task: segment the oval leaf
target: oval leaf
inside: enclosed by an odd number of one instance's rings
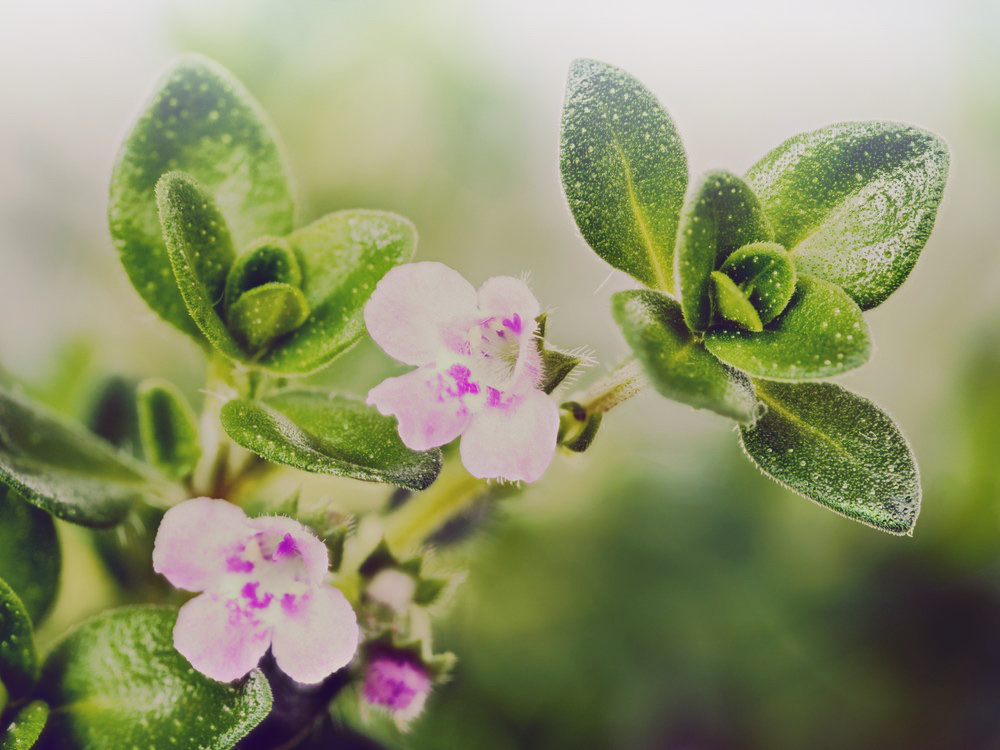
[[[9,585],[0,578],[0,680],[11,698],[16,699],[30,691],[38,677],[38,665],[34,643],[32,623],[27,611],[20,599]]]
[[[219,314],[228,270],[234,256],[225,220],[210,194],[187,173],[171,172],[164,175],[155,187],[163,235],[174,280],[190,316],[205,339],[226,356],[237,360],[244,359],[244,353],[231,335]]]
[[[873,403],[839,386],[828,383],[795,383],[757,382],[757,394],[767,410],[754,427],[741,427],[742,444],[748,456],[766,474],[793,491],[852,519],[881,530],[896,534],[911,534],[920,508],[921,492],[915,461],[907,442],[892,419]]]
[[[172,632],[177,613],[170,609],[131,607],[107,612],[75,629],[57,645],[44,664],[40,688],[41,695],[53,707],[44,739],[53,738],[56,747],[119,750],[123,748],[231,748],[269,713],[272,701],[270,687],[257,669],[244,681],[230,685],[216,682],[195,671],[173,647]]]
[[[594,60],[575,60],[570,67],[562,119],[560,154],[562,181],[572,214],[584,239],[602,259],[650,287],[673,291],[673,258],[678,219],[688,181],[686,155],[672,120],[656,98],[639,82],[623,70]]]
[[[244,342],[249,351],[259,351],[280,336],[296,329],[308,318],[309,312],[305,297],[299,289],[286,283],[272,282],[244,292],[229,309],[228,323],[234,334]]]
[[[658,392],[667,397],[698,408],[705,408],[743,423],[753,422],[756,405],[753,387],[748,378],[723,364],[707,351],[685,324],[679,303],[659,293],[645,290],[619,292],[613,296],[614,315],[635,355]]]
[[[408,220],[392,213],[376,211],[352,210],[330,214],[294,232],[286,238],[301,262],[302,288],[310,313],[305,322],[291,334],[279,342],[255,364],[265,369],[286,374],[307,373],[323,367],[358,341],[364,332],[362,311],[376,284],[392,267],[412,259],[416,246],[416,230]]]
[[[43,701],[33,701],[21,709],[6,728],[5,732],[0,739],[0,750],[28,750],[35,746],[46,724],[49,714],[49,706]]]
[[[140,437],[146,458],[151,464],[168,477],[179,480],[191,475],[201,455],[201,449],[196,417],[186,400],[173,384],[159,379],[151,379],[143,382],[137,390],[137,413]]]
[[[712,297],[715,301],[715,318],[734,323],[750,332],[759,332],[763,330],[763,326],[759,316],[750,301],[739,286],[731,279],[722,272],[712,271],[711,280],[713,285]]]
[[[245,291],[276,281],[300,288],[302,279],[299,263],[285,239],[272,237],[260,238],[250,249],[241,254],[230,267],[225,286],[225,307],[226,311]]]
[[[259,402],[233,400],[224,405],[221,414],[222,426],[236,443],[270,461],[312,472],[333,474],[362,480],[383,482],[410,489],[424,489],[432,483],[440,471],[442,460],[440,450],[418,453],[405,447],[398,436],[395,418],[383,416],[360,400],[311,390],[295,390],[272,395]]]
[[[294,205],[279,149],[259,107],[234,77],[215,63],[195,54],[179,58],[160,83],[122,146],[112,173],[109,206],[110,231],[124,266],[137,291],[158,315],[195,338],[201,338],[171,277],[168,258],[158,222],[154,188],[162,174],[179,169],[194,176],[215,197],[226,216],[238,247],[264,234],[283,235],[292,230]]]
[[[719,268],[730,254],[739,247],[754,242],[770,241],[773,237],[770,227],[757,198],[749,187],[736,175],[723,171],[714,171],[705,175],[689,195],[681,216],[678,237],[676,263],[677,287],[680,291],[682,308],[687,325],[693,330],[702,331],[712,325],[712,288],[711,273]]]
[[[57,594],[61,567],[61,551],[52,516],[24,500],[6,486],[0,485],[0,577],[8,583],[23,603],[34,625],[41,623],[50,610]]]
[[[867,325],[858,306],[837,285],[799,274],[795,293],[784,312],[759,333],[732,329],[710,330],[705,337],[705,347],[722,361],[752,376],[776,380],[804,380],[830,377],[860,366],[869,358],[870,338]]]
[[[796,272],[790,256],[781,246],[774,243],[757,242],[742,246],[728,257],[720,270],[745,292],[763,324],[767,324],[784,310],[793,295],[796,285]]]
[[[149,474],[146,468],[92,433],[49,412],[39,405],[0,389],[0,481],[17,491],[25,499],[62,519],[82,525],[100,527],[113,525],[122,520],[134,503],[151,494],[168,495],[170,490]]]
[[[777,147],[751,168],[746,178],[759,196],[775,230],[775,240],[793,253],[798,270],[840,285],[864,311],[883,302],[908,276],[930,234],[945,186],[949,165],[948,149],[938,136],[912,126],[888,122],[846,122],[796,136]]]

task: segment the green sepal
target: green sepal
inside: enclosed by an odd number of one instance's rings
[[[61,549],[52,516],[39,508],[26,502],[6,486],[0,484],[0,578],[4,579],[21,600],[32,621],[36,626],[41,624],[51,609],[57,595],[61,568]]]
[[[431,605],[436,602],[447,588],[451,579],[438,577],[421,577],[417,579],[413,600],[414,604],[426,607]]]
[[[302,292],[297,288],[286,283],[272,282],[246,291],[230,306],[228,313],[228,325],[233,334],[246,345],[247,350],[253,352],[266,348],[275,339],[298,328],[309,316],[308,304]]]
[[[713,323],[711,273],[719,268],[733,251],[746,244],[772,241],[773,234],[759,201],[747,184],[735,174],[719,170],[704,175],[688,196],[681,214],[675,263],[675,270],[684,318],[689,328],[695,331],[704,331]]]
[[[174,609],[149,607],[127,607],[106,612],[72,630],[50,653],[43,668],[39,693],[52,707],[45,740],[52,736],[57,747],[79,747],[91,750],[120,750],[124,748],[206,747],[216,749],[231,748],[266,716],[272,707],[272,695],[267,681],[257,669],[241,681],[230,684],[219,683],[195,671],[173,647]]]
[[[542,313],[536,319],[536,330],[535,334],[536,348],[541,359],[542,367],[542,374],[540,388],[545,394],[551,394],[583,361],[581,357],[547,347],[545,340],[545,335],[547,319],[547,313]]]
[[[284,238],[266,237],[259,239],[248,249],[240,254],[231,265],[225,282],[224,307],[227,312],[232,304],[245,292],[272,282],[280,282],[299,288],[302,282],[302,273],[295,255]]]
[[[169,501],[176,492],[151,473],[146,467],[83,428],[22,397],[0,390],[0,481],[16,491],[27,501],[64,520],[86,526],[105,527],[121,522],[135,502],[157,496]]]
[[[225,221],[211,194],[190,175],[179,172],[171,172],[163,175],[155,187],[161,225],[173,277],[191,319],[208,342],[229,358],[239,360],[244,358],[243,352],[228,330],[219,313],[224,292],[226,276],[235,254]]]
[[[793,254],[798,270],[840,285],[864,311],[882,303],[908,276],[931,232],[947,178],[949,159],[946,144],[935,134],[907,125],[889,122],[845,122],[792,137],[765,156],[748,171],[746,178],[761,200],[775,230],[775,239]]]
[[[741,427],[742,445],[750,459],[765,473],[787,488],[853,520],[893,534],[911,534],[920,508],[921,492],[916,464],[908,443],[891,418],[872,402],[837,385],[829,383],[784,383],[757,381],[757,393],[766,411],[753,427]]]
[[[603,419],[603,412],[589,413],[583,405],[573,400],[560,404],[560,425],[556,444],[573,452],[580,453],[584,452],[589,448],[596,436]]]
[[[662,294],[646,290],[630,290],[613,295],[613,313],[629,345],[654,387],[661,395],[698,408],[705,408],[742,423],[750,423],[755,419],[756,403],[753,386],[747,377],[722,363],[706,350],[703,344],[685,325],[680,303]]]
[[[39,667],[35,648],[32,621],[23,603],[6,581],[0,578],[0,679],[10,698],[15,700],[27,694],[38,680]]]
[[[421,638],[405,637],[390,630],[365,642],[361,648],[363,657],[367,662],[380,655],[394,652],[407,655],[415,662],[422,665],[433,683],[439,684],[447,681],[458,659],[452,652],[433,653],[429,638]]]
[[[569,71],[561,128],[560,161],[563,187],[572,213],[583,238],[602,259],[652,288],[674,290],[673,261],[679,215],[688,181],[686,155],[673,122],[656,98],[628,72],[596,60],[574,60]]]
[[[201,448],[196,417],[186,399],[172,383],[161,379],[149,379],[140,384],[136,393],[137,414],[140,438],[146,460],[167,477],[181,481],[192,474],[201,456]]]
[[[774,243],[757,242],[742,246],[731,253],[719,270],[741,288],[753,306],[762,324],[766,325],[785,309],[794,294],[796,283],[796,273],[791,257],[781,246]]]
[[[424,489],[434,481],[441,469],[442,459],[440,451],[416,452],[406,447],[399,438],[394,417],[383,416],[360,400],[315,390],[288,390],[269,396],[261,401],[233,400],[224,405],[221,412],[222,425],[231,438],[241,446],[270,461],[312,472],[332,474],[370,481],[383,482],[410,489]]]
[[[735,282],[722,272],[712,271],[710,278],[712,285],[712,297],[714,301],[715,319],[717,323],[733,323],[750,332],[759,332],[763,330],[763,325],[757,312],[744,292]]]
[[[763,331],[756,333],[733,329],[713,329],[705,335],[705,347],[724,363],[755,377],[777,380],[805,380],[831,377],[855,368],[867,361],[870,350],[870,335],[861,310],[842,289],[829,282],[799,273],[795,293],[783,313],[773,320]]]
[[[286,238],[301,264],[302,288],[310,313],[308,319],[296,330],[281,340],[256,363],[261,368],[283,374],[304,374],[321,368],[355,344],[364,333],[363,308],[378,281],[394,266],[412,259],[416,246],[416,230],[408,220],[389,212],[353,210],[329,214],[294,232]]]
[[[28,704],[19,710],[0,738],[0,750],[28,750],[35,746],[46,725],[49,714],[49,707],[44,701],[36,700]]]
[[[190,174],[215,196],[226,215],[238,248],[263,235],[286,235],[293,227],[294,204],[279,148],[259,106],[229,72],[200,55],[186,55],[177,60],[158,85],[123,144],[113,170],[110,187],[109,220],[111,234],[129,278],[141,296],[159,316],[200,341],[201,337],[173,280],[157,216],[154,187],[164,173],[180,170]]]

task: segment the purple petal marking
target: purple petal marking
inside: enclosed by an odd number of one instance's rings
[[[403,711],[411,706],[414,700],[420,696],[425,696],[430,688],[430,678],[421,666],[402,656],[380,656],[375,658],[369,666],[363,688],[364,697],[371,704],[387,707],[390,711]]]
[[[296,596],[290,593],[283,594],[281,601],[281,605],[282,609],[287,615],[292,616],[296,615],[299,611],[301,603],[297,601]]]
[[[277,547],[274,554],[274,559],[278,559],[300,553],[298,547],[294,539],[291,534],[286,534]]]
[[[502,322],[503,326],[509,329],[516,334],[520,334],[522,330],[522,321],[519,314],[515,313],[512,318],[504,318]],[[503,331],[498,331],[498,335],[503,335]]]
[[[238,554],[230,555],[226,560],[226,571],[234,573],[248,573],[253,571],[255,567],[253,562],[241,558]]]
[[[449,368],[448,373],[455,381],[456,389],[447,389],[447,394],[454,397],[460,397],[466,394],[479,394],[480,388],[478,384],[470,382],[471,370],[468,368],[459,364],[454,364]]]
[[[260,582],[256,581],[246,583],[242,588],[241,593],[242,597],[248,600],[248,606],[253,609],[266,609],[269,605],[273,598],[273,594],[267,592],[262,599],[258,597],[257,592]]]

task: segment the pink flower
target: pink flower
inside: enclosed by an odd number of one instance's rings
[[[362,692],[365,700],[370,704],[388,709],[398,721],[406,722],[418,715],[422,709],[431,688],[431,680],[423,666],[405,654],[387,653],[376,656],[371,662],[366,674]]]
[[[539,389],[543,369],[534,336],[539,304],[524,282],[507,276],[490,278],[477,291],[459,274],[441,263],[423,262],[395,267],[379,282],[364,310],[365,322],[373,339],[392,357],[419,368],[399,377],[389,378],[369,392],[367,400],[383,414],[397,416],[400,439],[412,450],[425,450],[445,444],[462,435],[460,451],[464,465],[474,477],[534,481],[542,477],[554,454],[559,424],[558,406]]]
[[[181,607],[173,633],[175,648],[200,672],[223,683],[242,677],[255,667],[270,645],[278,667],[299,683],[317,683],[349,663],[358,648],[359,630],[354,612],[343,594],[326,583],[329,564],[327,546],[300,523],[284,516],[248,518],[241,509],[225,501],[202,497],[186,501],[167,511],[160,524],[153,551],[153,568],[178,588],[204,592]]]

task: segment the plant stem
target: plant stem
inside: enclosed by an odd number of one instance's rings
[[[634,358],[627,361],[612,372],[601,381],[594,385],[577,398],[571,400],[578,402],[586,411],[588,415],[605,413],[636,395],[643,388],[647,381],[639,363]]]

